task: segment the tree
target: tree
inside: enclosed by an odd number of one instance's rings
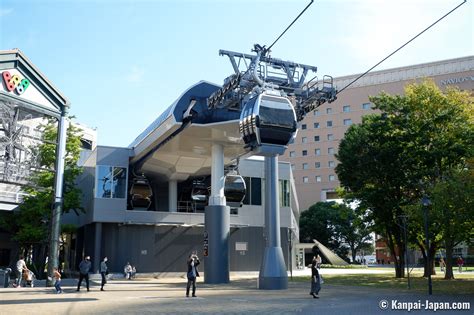
[[[338,254],[341,258],[345,259],[347,255],[348,251],[350,251],[353,261],[355,261],[357,251],[366,245],[368,240],[370,240],[370,232],[368,227],[361,216],[354,210],[345,204],[339,204],[335,202],[318,202],[307,210],[302,212],[300,219],[300,238],[304,241],[311,241],[315,239]]]
[[[336,210],[338,206],[335,202],[318,202],[310,207],[308,210],[302,212],[300,218],[300,239],[305,242],[311,242],[314,238],[332,250],[337,249],[340,245],[335,241],[334,237],[336,234],[335,228],[333,224]]]
[[[446,252],[446,268],[445,279],[454,279],[452,266],[453,256],[453,248],[461,242],[465,242],[470,243],[474,235],[474,172],[469,162],[469,167],[464,169],[459,170],[444,180],[436,184],[433,188],[430,193],[433,197],[432,211],[438,218],[443,223],[438,232],[444,244]]]
[[[27,194],[18,210],[3,216],[0,220],[0,226],[13,235],[13,240],[17,241],[23,252],[32,248],[33,265],[40,276],[45,265],[51,217],[54,199],[54,179],[55,175],[54,168],[56,158],[57,126],[55,119],[49,119],[47,123],[41,126],[43,130],[43,141],[34,149],[39,153],[40,159],[37,172],[30,178],[30,185],[23,189]],[[75,180],[82,170],[77,164],[80,155],[81,143],[81,136],[77,128],[70,123],[67,130],[67,134],[63,194],[64,194],[63,213],[73,211],[77,214],[84,211],[81,205],[81,192],[75,185]]]
[[[351,197],[360,201],[361,205],[370,209],[369,215],[374,221],[374,230],[385,237],[395,260],[396,276],[403,277],[403,260],[405,246],[400,229],[396,223],[399,217],[414,209],[410,218],[411,230],[424,256],[429,252],[432,259],[440,242],[440,235],[432,235],[429,249],[424,248],[424,244],[423,221],[422,209],[419,205],[421,197],[430,192],[435,185],[450,174],[450,170],[461,167],[465,164],[466,159],[472,156],[473,138],[472,98],[469,94],[450,88],[444,94],[432,81],[426,81],[421,84],[408,85],[405,89],[405,96],[391,96],[385,93],[369,98],[380,113],[364,117],[361,125],[350,126],[340,145],[337,157],[340,162],[336,169],[340,182]],[[430,231],[439,231],[444,222],[433,216],[430,220]],[[433,264],[433,259],[425,264],[425,274],[429,264]]]
[[[373,229],[378,235],[383,235],[394,258],[397,277],[404,277],[404,243],[400,229],[396,223],[397,217],[403,214],[402,205],[408,203],[410,191],[406,186],[408,182],[404,171],[410,167],[410,163],[404,156],[403,140],[404,134],[396,131],[395,124],[387,114],[365,116],[361,125],[353,125],[349,128],[339,146],[337,157],[340,162],[336,168],[337,174],[342,186],[347,190],[345,197],[360,201],[360,207],[367,209],[367,220],[374,222]],[[395,106],[401,100],[393,99],[390,105]]]
[[[369,249],[372,238],[370,235],[371,232],[369,224],[365,217],[364,211],[358,208],[353,210],[350,206],[344,205],[339,205],[335,214],[335,218],[333,220],[337,237],[343,244],[347,244],[349,248],[353,262],[356,261],[357,252],[363,249]]]

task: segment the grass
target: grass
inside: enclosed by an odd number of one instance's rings
[[[422,272],[414,272],[410,273],[411,290],[407,289],[407,278],[395,278],[393,274],[330,274],[324,275],[324,269],[322,272],[326,286],[327,285],[359,286],[363,287],[376,288],[394,289],[398,291],[411,292],[418,292],[422,293],[427,292],[428,285],[427,279],[422,277]],[[469,294],[474,295],[474,274],[456,274],[454,280],[444,280],[444,273],[439,273],[436,275],[432,276],[432,286],[434,294]],[[294,281],[309,281],[310,277],[306,276],[304,277],[294,277]]]

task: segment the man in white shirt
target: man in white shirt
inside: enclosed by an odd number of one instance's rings
[[[21,279],[22,281],[23,272],[28,270],[28,269],[24,260],[24,256],[22,255],[20,255],[19,259],[16,264],[16,276],[17,274],[16,283],[17,287],[21,287]]]

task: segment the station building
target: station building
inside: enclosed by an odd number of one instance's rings
[[[83,193],[83,203],[86,213],[78,217],[71,214],[64,217],[62,222],[76,224],[79,228],[65,259],[77,264],[84,255],[90,255],[96,268],[101,257],[108,256],[110,270],[120,271],[127,261],[136,266],[138,272],[176,272],[184,270],[186,256],[195,249],[202,257],[204,236],[204,209],[210,184],[212,153],[212,144],[217,143],[222,144],[224,149],[224,164],[230,168],[226,178],[240,177],[245,181],[246,193],[241,204],[229,202],[231,198],[226,192],[227,203],[230,207],[229,263],[231,271],[259,271],[265,246],[264,223],[264,159],[247,155],[239,135],[239,116],[234,113],[225,113],[212,117],[203,117],[186,126],[183,115],[190,103],[190,97],[204,99],[220,86],[206,82],[199,82],[187,90],[127,147],[97,146],[83,162],[84,171],[77,182]],[[278,166],[279,182],[281,245],[287,263],[290,242],[298,242],[298,207],[289,162],[280,162]]]

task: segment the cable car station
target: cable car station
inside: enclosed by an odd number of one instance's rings
[[[67,216],[65,220],[80,226],[73,255],[77,262],[86,252],[95,257],[108,256],[115,269],[132,260],[142,272],[176,272],[181,270],[183,259],[194,249],[203,256],[205,283],[228,283],[230,271],[260,270],[259,289],[287,289],[287,266],[292,258],[290,243],[297,240],[299,211],[289,163],[279,163],[278,158],[296,135],[298,122],[305,114],[321,104],[336,99],[331,79],[325,78],[320,84],[315,76],[305,85],[308,72],[316,72],[316,67],[271,58],[266,48],[255,44],[253,55],[224,51],[219,52],[231,61],[234,73],[225,80],[222,86],[202,81],[189,88],[126,148],[98,146],[84,163],[85,170],[79,185],[84,194],[87,214],[79,217]]]

